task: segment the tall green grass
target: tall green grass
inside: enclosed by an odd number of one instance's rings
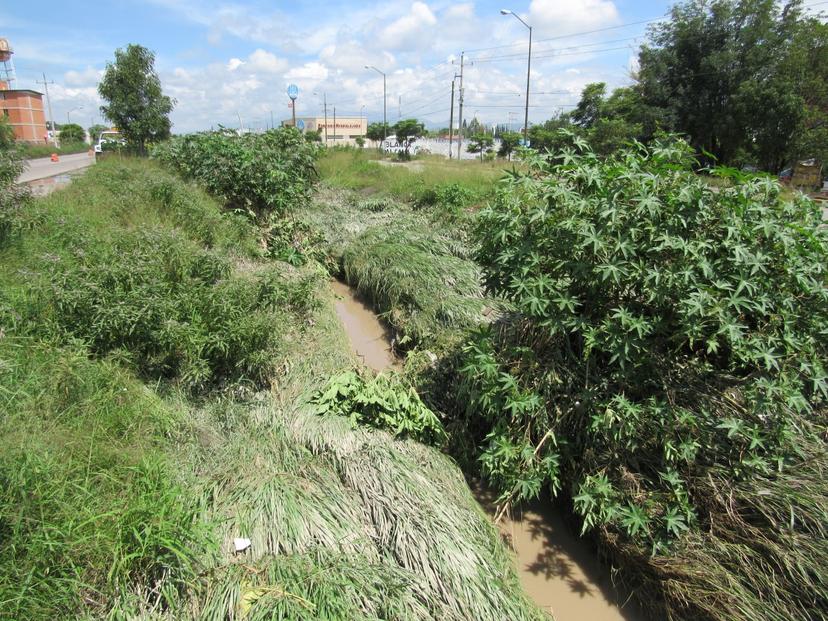
[[[372,150],[327,150],[319,160],[318,165],[320,178],[332,187],[358,191],[365,194],[387,194],[399,199],[413,201],[426,191],[439,185],[456,184],[468,189],[482,198],[490,192],[496,182],[502,175],[504,164],[495,162],[490,163],[450,160],[437,156],[421,156],[409,162],[397,162],[386,160],[381,164],[377,153]]]
[[[353,429],[344,417],[317,415],[306,401],[330,376],[351,367],[353,360],[329,293],[319,286],[320,269],[312,264],[297,268],[263,258],[255,230],[242,218],[224,214],[216,201],[149,162],[125,159],[102,162],[72,184],[16,215],[14,233],[0,248],[0,534],[0,612],[16,619],[202,618],[207,619],[539,619],[541,614],[522,595],[496,531],[478,509],[454,464],[432,449],[376,431]],[[188,391],[186,366],[201,359],[224,381]],[[231,337],[239,332],[275,341],[275,349]],[[266,382],[257,383],[248,366],[248,355],[265,369]],[[249,537],[252,547],[236,555],[233,538]],[[171,356],[186,364],[176,370],[158,362]],[[215,352],[227,357],[215,366]]]
[[[184,412],[167,404],[112,361],[90,361],[83,350],[6,334],[0,341],[0,434],[4,439],[0,455],[0,608],[13,619],[74,618],[82,608],[94,616],[105,616],[115,598],[143,584],[148,590],[149,604],[164,608],[176,605],[187,586],[196,579],[200,570],[199,559],[211,546],[210,532],[198,517],[196,499],[183,493],[184,478],[160,448],[179,429]]]

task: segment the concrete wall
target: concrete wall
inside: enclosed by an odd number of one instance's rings
[[[0,90],[0,110],[12,126],[17,141],[39,144],[46,144],[46,136],[47,132],[42,95],[36,91],[20,90]]]

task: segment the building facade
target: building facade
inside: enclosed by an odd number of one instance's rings
[[[47,140],[47,129],[44,112],[42,94],[36,91],[23,89],[15,89],[11,90],[0,90],[0,109],[13,129],[16,141],[45,144]]]
[[[7,39],[0,37],[0,111],[12,128],[16,141],[34,143],[44,143],[48,141],[42,94],[33,90],[13,88],[15,84],[15,75],[13,61],[13,51]]]
[[[329,114],[326,121],[325,117],[296,117],[296,127],[305,132],[320,132],[320,136],[323,143],[327,142],[327,146],[344,145],[356,145],[356,137],[365,137],[367,130],[367,120],[363,117],[336,117],[335,124],[333,115]],[[294,123],[291,118],[281,122],[283,126],[290,126]]]

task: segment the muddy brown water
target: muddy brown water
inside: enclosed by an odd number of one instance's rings
[[[354,352],[365,365],[377,372],[398,367],[398,361],[391,349],[391,335],[387,328],[382,324],[369,305],[357,296],[354,290],[344,283],[337,281],[332,281],[332,287],[336,295],[335,308],[337,314],[344,327]]]
[[[560,512],[547,500],[542,500],[502,517],[497,527],[514,552],[517,572],[525,591],[544,610],[552,614],[557,621],[643,621],[644,617],[613,587],[607,568],[600,565],[588,545],[567,527]],[[332,287],[337,296],[336,311],[345,329],[353,349],[366,366],[378,371],[399,367],[399,362],[391,350],[389,332],[369,306],[348,285],[333,280]],[[491,517],[495,514],[494,496],[481,486],[473,486],[473,494]]]

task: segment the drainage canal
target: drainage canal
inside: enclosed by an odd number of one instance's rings
[[[624,606],[622,597],[611,584],[606,568],[599,564],[590,548],[566,526],[559,511],[548,501],[540,501],[511,514],[503,517],[498,525],[503,536],[514,551],[517,571],[524,589],[542,609],[553,614],[556,621],[639,621],[643,617],[629,605]],[[369,306],[360,299],[352,288],[338,281],[333,281],[332,286],[337,296],[336,310],[356,354],[365,365],[376,371],[400,367],[391,349],[390,333]],[[490,516],[494,516],[494,497],[484,489],[475,489],[474,493],[480,503]]]

